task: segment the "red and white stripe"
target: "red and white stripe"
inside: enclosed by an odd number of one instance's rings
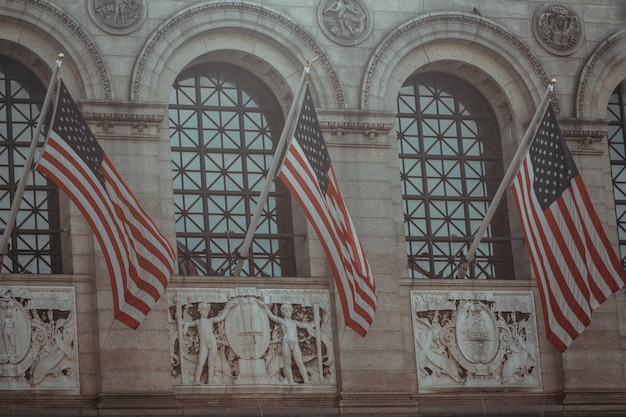
[[[360,335],[365,336],[372,322],[377,305],[376,288],[369,264],[365,256],[363,248],[356,234],[355,229],[339,190],[332,164],[328,172],[329,184],[325,197],[321,190],[313,170],[297,141],[293,140],[286,155],[279,177],[286,184],[305,212],[309,220],[316,231],[331,265],[343,309],[345,324]]]
[[[172,246],[161,234],[152,220],[142,208],[105,155],[101,168],[107,187],[106,191],[93,173],[77,154],[53,131],[49,138],[45,149],[36,168],[58,185],[78,207],[92,228],[106,260],[113,292],[114,317],[131,328],[137,328],[141,322],[163,293],[173,272],[176,254]]]
[[[571,345],[574,339],[589,325],[593,310],[606,300],[608,296],[621,288],[626,281],[626,272],[610,243],[579,175],[573,178],[570,187],[551,205],[543,212],[533,190],[534,173],[528,154],[512,185],[513,192],[526,238],[526,242],[541,298],[548,339],[562,352]]]

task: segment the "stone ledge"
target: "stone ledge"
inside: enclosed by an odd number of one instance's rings
[[[400,416],[405,415],[417,415],[418,404],[413,397],[407,392],[361,392],[357,393],[353,392],[345,392],[340,394],[339,403],[342,415],[375,415],[379,416],[386,415]]]

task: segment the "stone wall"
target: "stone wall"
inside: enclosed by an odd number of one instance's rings
[[[16,321],[17,338],[2,345],[5,356],[0,358],[0,415],[162,415],[406,415],[617,416],[626,413],[625,335],[624,294],[620,291],[594,312],[592,323],[563,355],[547,341],[537,286],[528,272],[512,281],[408,280],[395,127],[396,99],[403,82],[416,71],[443,71],[470,82],[485,96],[498,116],[507,163],[526,129],[551,78],[557,80],[552,102],[563,130],[611,241],[618,242],[604,117],[609,96],[626,77],[626,40],[620,0],[571,1],[546,5],[543,1],[398,1],[348,0],[351,11],[340,14],[342,2],[333,0],[194,1],[142,0],[123,2],[54,0],[0,0],[0,53],[26,65],[46,84],[58,52],[65,54],[61,75],[103,148],[164,234],[173,242],[175,235],[167,106],[171,85],[183,69],[197,62],[227,62],[248,69],[270,87],[287,115],[306,59],[314,59],[308,79],[324,135],[349,210],[372,267],[378,290],[378,311],[366,338],[347,328],[322,245],[309,225],[307,277],[272,279],[174,276],[166,293],[136,331],[113,319],[113,302],[106,264],[87,223],[73,204],[61,202],[71,235],[64,247],[67,275],[3,275],[0,279],[0,314]],[[271,333],[289,318],[280,308],[291,303],[305,359],[304,369],[292,363],[293,380],[276,372],[280,343]],[[213,376],[195,372],[201,349],[200,323],[204,307],[221,318]],[[557,5],[570,20],[570,30],[558,32],[547,21]],[[244,338],[238,325],[247,307],[254,317]],[[60,361],[43,371],[47,355],[56,355]],[[473,317],[480,326],[458,319],[462,313]],[[436,327],[442,325],[453,339],[442,337]],[[50,332],[38,339],[32,331],[41,328]],[[117,15],[113,3],[123,3]]]

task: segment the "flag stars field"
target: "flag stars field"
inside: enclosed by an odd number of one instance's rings
[[[124,182],[96,140],[62,82],[60,86],[56,117],[36,169],[58,185],[81,211],[91,227],[104,255],[108,270],[112,289],[114,315],[117,320],[132,328],[137,328],[163,293],[172,275],[177,255],[172,245],[160,232],[153,221],[139,204],[136,198]]]
[[[592,311],[626,283],[626,272],[605,233],[560,130],[552,106],[548,105],[539,128],[512,184],[513,193],[524,232],[533,271],[537,281],[544,314],[547,337],[561,352],[567,349],[590,322]]]
[[[317,233],[323,246],[332,269],[341,302],[346,325],[362,336],[366,335],[372,322],[377,305],[376,285],[368,262],[340,192],[328,151],[325,145],[314,108],[310,92],[307,87],[291,144],[289,146],[279,176],[299,202]]]

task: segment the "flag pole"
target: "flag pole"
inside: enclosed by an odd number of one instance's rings
[[[55,90],[54,86],[57,81],[62,61],[64,57],[64,53],[59,53],[55,63],[50,81],[42,107],[26,160],[24,164],[24,170],[18,184],[11,206],[5,229],[0,242],[0,269],[2,268],[4,257],[7,253],[9,241],[16,219],[28,179],[33,167],[33,161],[43,126],[44,120],[52,100],[52,95]]]
[[[305,81],[311,65],[316,58],[311,60],[307,59],[301,78],[297,87],[293,102],[288,114],[284,127],[275,152],[275,156],[266,176],[266,182],[258,201],[255,213],[252,218],[243,243],[239,248],[239,254],[236,267],[233,276],[239,276],[243,267],[243,263],[248,256],[250,246],[259,221],[260,216],[265,205],[273,179],[278,168],[282,162],[283,149],[287,146],[293,131],[293,121],[296,116],[296,112],[301,106]]]
[[[457,276],[458,279],[464,279],[470,264],[474,261],[475,253],[481,241],[483,236],[493,217],[500,203],[502,198],[512,182],[515,175],[518,171],[521,163],[529,147],[534,133],[544,113],[549,101],[549,97],[553,90],[556,80],[552,79],[549,84],[526,131],[510,164],[500,184],[484,218],[478,230],[474,236],[473,241],[464,260],[459,266]]]

